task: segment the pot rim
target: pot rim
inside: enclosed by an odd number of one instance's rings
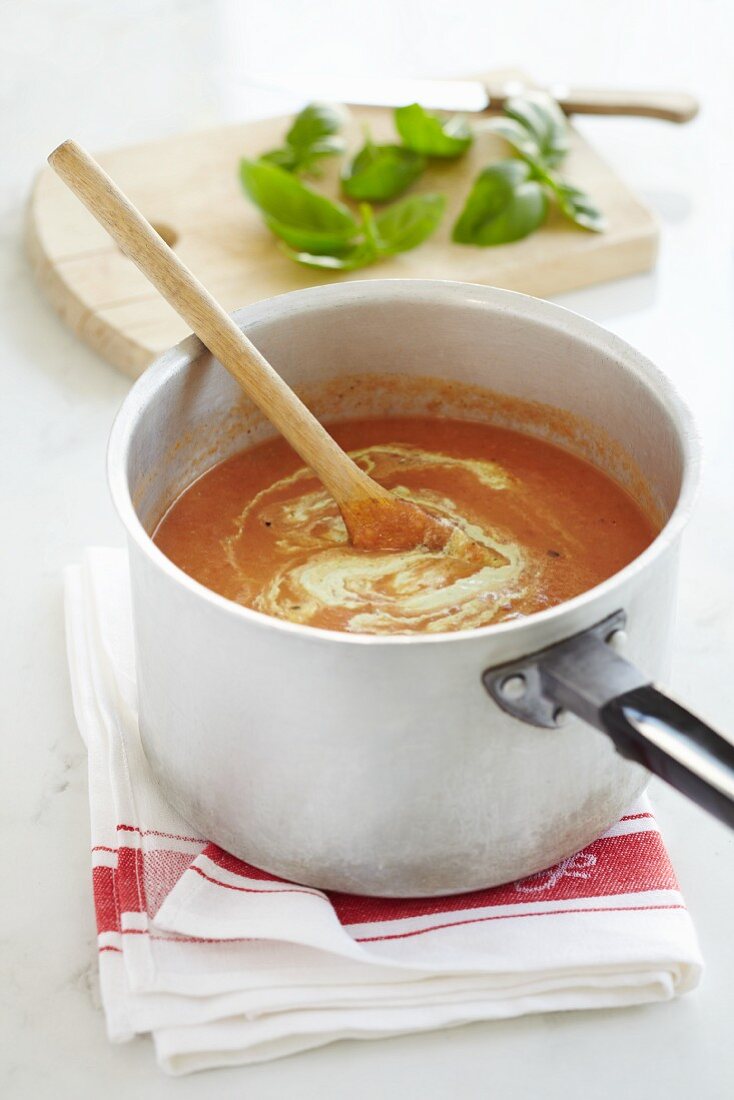
[[[152,562],[175,582],[223,612],[263,628],[279,631],[300,639],[360,646],[388,646],[456,644],[472,639],[499,638],[561,621],[592,605],[640,573],[674,543],[689,519],[695,500],[701,465],[700,442],[692,414],[664,372],[628,343],[596,323],[560,305],[514,291],[452,280],[416,279],[372,279],[320,285],[273,296],[233,311],[235,321],[249,332],[278,315],[282,319],[313,308],[402,299],[414,302],[434,302],[438,306],[454,299],[464,304],[492,305],[523,320],[536,320],[596,347],[604,354],[622,361],[652,387],[676,427],[684,459],[681,488],[672,514],[651,544],[628,565],[599,584],[566,601],[526,617],[467,630],[427,634],[383,635],[355,634],[294,623],[261,613],[217,594],[184,572],[161,552],[143,526],[134,508],[127,477],[127,458],[134,428],[153,396],[206,349],[197,336],[189,336],[157,358],[135,382],[114,419],[107,451],[107,476],[113,503],[128,535]]]

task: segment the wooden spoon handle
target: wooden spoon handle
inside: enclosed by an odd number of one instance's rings
[[[48,157],[50,165],[103,226],[120,247],[179,314],[316,474],[340,506],[356,496],[375,498],[387,493],[367,476],[338,446],[315,417],[292,391],[235,323],[91,156],[74,141],[66,141]]]

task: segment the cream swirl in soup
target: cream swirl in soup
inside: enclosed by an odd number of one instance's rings
[[[433,633],[471,629],[542,609],[595,585],[630,561],[653,539],[654,527],[629,495],[601,471],[559,447],[520,433],[476,423],[439,418],[417,417],[344,422],[329,429],[363,469],[392,491],[456,522],[475,540],[496,551],[496,564],[473,564],[444,553],[355,550],[348,542],[346,530],[333,500],[281,439],[247,449],[213,468],[186,490],[168,511],[155,534],[156,543],[181,568],[219,593],[265,614],[307,625],[367,634]]]
[[[459,524],[476,541],[499,552],[496,559],[504,564],[476,566],[447,553],[376,551],[365,553],[349,546],[345,526],[331,497],[322,488],[303,493],[302,485],[313,478],[308,470],[301,469],[259,492],[237,519],[237,533],[224,542],[230,566],[244,577],[242,595],[256,610],[309,625],[329,612],[344,618],[343,628],[352,632],[382,633],[468,629],[486,622],[502,593],[521,590],[524,561],[520,546],[502,542],[497,533],[467,520],[467,508],[448,496],[426,487],[409,486],[430,469],[452,477],[460,496],[463,482],[472,482],[474,491],[501,492],[509,489],[509,479],[499,465],[485,461],[460,458],[414,446],[381,444],[351,452],[357,464],[382,484],[389,484],[395,493]],[[264,523],[269,526],[275,549],[283,563],[257,594],[247,592],[247,546],[250,529]]]

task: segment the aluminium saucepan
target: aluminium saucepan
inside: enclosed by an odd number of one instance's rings
[[[679,540],[690,512],[699,464],[698,447],[688,412],[662,373],[625,343],[596,325],[554,304],[486,287],[434,281],[376,280],[318,287],[277,297],[237,311],[235,318],[289,383],[305,395],[318,414],[363,415],[367,391],[352,376],[389,375],[451,379],[565,410],[602,430],[623,449],[645,478],[666,522],[655,542],[621,572],[572,600],[532,616],[451,635],[364,636],[320,630],[271,618],[218,596],[177,569],[148,536],[171,497],[213,462],[272,433],[226,373],[194,337],[161,356],[134,386],[114,425],[109,452],[110,489],[128,535],[138,673],[141,735],[149,762],[169,799],[197,831],[238,856],[277,875],[323,888],[391,896],[431,895],[472,890],[529,875],[579,850],[614,823],[646,786],[651,768],[729,822],[734,822],[734,747],[651,686],[666,670],[674,605]]]

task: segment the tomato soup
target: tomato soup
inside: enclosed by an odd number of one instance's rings
[[[371,476],[394,492],[458,523],[476,540],[501,552],[502,565],[472,564],[442,553],[356,550],[350,546],[342,519],[330,496],[283,439],[274,439],[241,451],[207,471],[180,495],[163,517],[154,534],[155,544],[180,568],[213,591],[262,613],[310,626],[367,634],[433,633],[471,629],[538,612],[592,588],[636,558],[654,538],[658,529],[622,487],[587,461],[549,442],[509,429],[457,419],[417,416],[346,420],[329,427],[335,438]]]

